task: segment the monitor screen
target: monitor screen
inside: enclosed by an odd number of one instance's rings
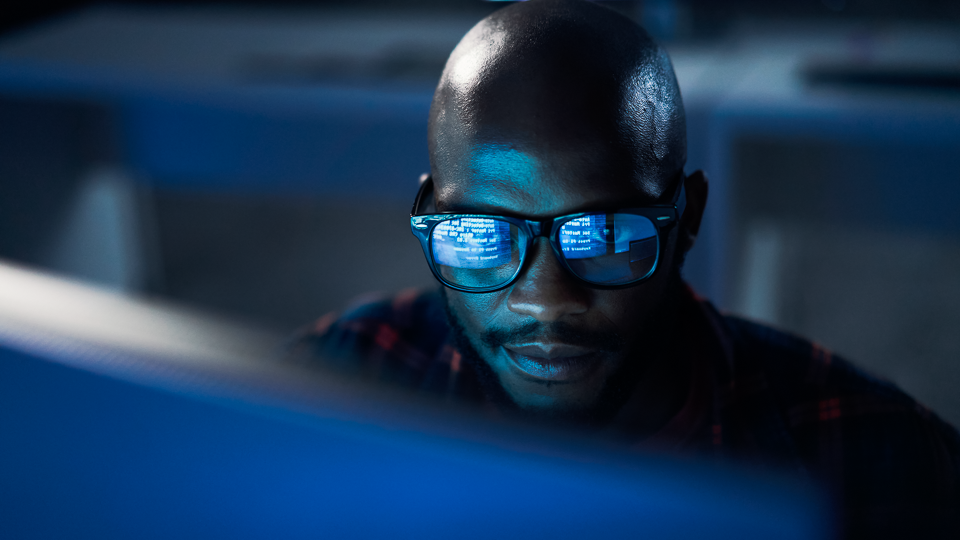
[[[824,538],[827,522],[813,492],[779,478],[644,455],[628,455],[570,437],[483,418],[387,390],[236,353],[236,362],[187,352],[183,341],[206,339],[183,329],[187,314],[44,279],[26,280],[37,298],[54,289],[52,307],[86,294],[87,320],[72,334],[56,324],[43,328],[45,317],[20,313],[8,302],[0,313],[0,538],[586,538]],[[128,325],[145,316],[165,339],[182,340],[175,350],[133,346],[137,340],[97,338],[97,318],[111,317],[111,309],[125,310]],[[0,297],[10,296],[9,281],[0,280]]]

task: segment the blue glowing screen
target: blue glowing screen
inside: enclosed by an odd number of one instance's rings
[[[580,259],[627,252],[638,242],[656,236],[656,228],[648,218],[630,214],[590,214],[585,216],[568,221],[561,227],[559,237],[563,253],[569,259]]]
[[[481,269],[497,267],[511,262],[511,226],[509,222],[486,218],[459,218],[442,222],[435,227],[432,234],[434,259],[439,264],[458,268]]]
[[[435,227],[432,234],[432,247],[435,260],[438,264],[456,268],[473,269],[488,269],[511,263],[511,226],[509,222],[488,218],[463,218],[445,220]],[[635,251],[639,242],[656,237],[656,228],[648,218],[629,214],[599,214],[591,214],[568,221],[560,229],[559,238],[563,254],[569,259],[584,259]]]
[[[564,224],[561,228],[559,237],[563,253],[569,259],[588,258],[607,254],[607,247],[606,214],[594,214],[574,219]]]

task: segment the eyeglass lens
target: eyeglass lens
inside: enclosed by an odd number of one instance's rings
[[[626,283],[646,277],[653,270],[658,254],[657,228],[647,217],[630,214],[613,213],[609,214],[591,214],[568,221],[560,228],[559,237],[562,252],[570,269],[581,278],[593,283],[614,285]]]
[[[657,228],[647,217],[618,213],[587,215],[568,221],[561,226],[558,235],[562,254],[570,270],[582,279],[592,283],[614,285],[627,283],[647,277],[655,268],[658,251]],[[440,223],[433,229],[431,245],[433,258],[438,272],[449,283],[466,288],[485,288],[503,285],[517,273],[527,240],[515,224],[495,218],[454,218]]]
[[[449,283],[468,288],[483,288],[501,285],[513,277],[520,265],[521,247],[518,243],[520,234],[519,228],[509,222],[496,219],[480,218],[460,218],[442,221],[433,229],[431,245],[436,266],[442,277]]]

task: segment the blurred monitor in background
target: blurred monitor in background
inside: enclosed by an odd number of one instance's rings
[[[580,0],[534,0],[497,11],[471,29],[449,57],[434,96],[427,130],[432,172],[422,178],[409,223],[441,288],[359,303],[339,317],[328,316],[310,327],[295,348],[298,361],[330,364],[371,379],[391,381],[457,402],[466,402],[542,424],[563,426],[634,448],[707,458],[716,457],[810,475],[839,501],[845,537],[949,535],[960,532],[960,436],[955,429],[892,384],[874,378],[818,344],[736,317],[723,315],[682,281],[681,272],[687,251],[694,247],[708,200],[708,182],[701,170],[686,175],[686,126],[684,106],[668,54],[637,25],[617,12]]]

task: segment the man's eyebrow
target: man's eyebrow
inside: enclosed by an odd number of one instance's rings
[[[437,212],[444,213],[469,214],[505,215],[503,216],[519,216],[519,214],[502,208],[492,207],[480,207],[471,205],[469,204],[455,203],[451,205],[437,208]]]
[[[638,208],[667,205],[671,203],[670,197],[666,195],[658,199],[653,199],[643,195],[641,199],[606,205],[589,204],[559,213],[541,217],[514,211],[498,207],[475,206],[468,203],[455,203],[441,208],[437,208],[437,212],[447,214],[473,214],[505,216],[536,221],[574,214],[592,212],[606,212],[623,209]]]

